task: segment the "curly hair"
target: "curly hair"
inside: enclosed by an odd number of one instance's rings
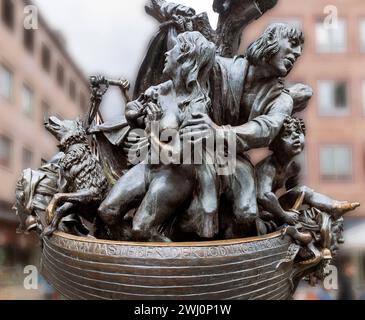
[[[284,122],[283,127],[282,129],[284,134],[288,132],[290,130],[300,130],[305,136],[306,134],[306,126],[304,120],[299,118],[293,117],[287,117]]]
[[[283,39],[286,38],[292,41],[296,41],[299,45],[303,45],[305,40],[303,32],[294,27],[281,23],[273,23],[266,29],[261,37],[249,46],[246,52],[246,56],[249,62],[253,65],[257,65],[264,61],[269,61],[273,56],[279,52],[280,48],[279,39]]]
[[[297,131],[298,130],[304,134],[305,136],[306,134],[306,126],[304,120],[299,118],[293,117],[288,116],[284,121],[282,128],[280,132],[270,145],[269,148],[272,151],[276,150],[279,144],[281,139],[285,134],[290,133],[293,131]]]

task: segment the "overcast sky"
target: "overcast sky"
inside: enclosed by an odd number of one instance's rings
[[[67,46],[69,52],[87,75],[99,73],[114,78],[124,77],[133,82],[140,64],[146,51],[148,43],[158,28],[157,23],[145,13],[144,6],[149,0],[65,0],[61,1],[55,0],[34,0],[51,28],[60,30],[66,38]],[[198,12],[208,11],[212,26],[216,26],[218,16],[213,12],[212,7],[213,0],[179,0],[175,2],[191,6]],[[119,102],[121,98],[116,92],[112,92],[106,99],[104,109],[108,110],[109,117],[115,118],[119,113],[120,107]]]

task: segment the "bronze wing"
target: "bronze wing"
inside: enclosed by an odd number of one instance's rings
[[[216,34],[217,38],[216,43],[218,46],[218,52],[221,57],[232,57],[236,55],[240,47],[243,31],[250,23],[259,18],[267,11],[273,8],[278,2],[278,0],[214,0],[213,6],[213,10],[219,14],[219,19]]]

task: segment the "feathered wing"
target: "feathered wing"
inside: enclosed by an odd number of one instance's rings
[[[232,57],[236,55],[240,46],[243,32],[246,26],[263,15],[267,11],[273,8],[278,2],[278,0],[214,0],[213,5],[213,10],[219,14],[218,26],[216,31],[218,50],[219,55],[223,57]]]

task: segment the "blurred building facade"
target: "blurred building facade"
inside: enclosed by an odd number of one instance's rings
[[[51,30],[41,15],[38,15],[38,30],[28,30],[24,28],[24,20],[29,12],[25,13],[25,7],[32,4],[30,1],[8,0],[0,0],[0,270],[2,265],[12,265],[13,261],[17,261],[22,252],[26,252],[31,246],[24,237],[15,235],[17,220],[11,209],[14,202],[14,188],[22,170],[29,167],[34,168],[40,167],[42,161],[50,160],[57,151],[56,141],[43,127],[44,119],[51,114],[64,118],[74,118],[86,112],[89,95],[88,81],[65,49],[65,41],[59,33]]]
[[[317,191],[327,194],[339,200],[362,201],[365,197],[365,66],[365,0],[279,0],[278,6],[246,29],[242,51],[261,34],[267,25],[273,22],[285,22],[300,27],[305,32],[306,42],[303,55],[289,78],[290,83],[302,82],[311,85],[315,94],[307,110],[303,115],[308,128],[307,145],[303,161],[303,172],[305,183]],[[56,142],[43,128],[44,117],[51,113],[64,118],[73,118],[85,111],[89,94],[88,85],[83,75],[65,50],[64,39],[49,28],[43,18],[39,16],[39,30],[25,30],[23,26],[24,16],[24,6],[32,3],[25,0],[0,0],[0,289],[2,285],[2,264],[29,259],[29,242],[22,236],[15,235],[16,220],[11,210],[16,182],[22,169],[28,167],[38,168],[42,160],[49,160],[56,151]],[[346,244],[345,248],[356,262],[358,271],[356,283],[365,284],[365,204],[347,220]],[[17,251],[7,250],[15,242]]]
[[[248,27],[241,47],[242,51],[261,34],[268,24],[275,22],[283,22],[299,27],[304,31],[306,40],[303,54],[289,78],[288,83],[300,82],[311,85],[315,93],[309,106],[303,115],[308,129],[306,148],[303,161],[304,165],[303,176],[306,184],[316,190],[339,200],[347,200],[361,202],[365,199],[365,2],[361,0],[308,0],[304,1],[292,0],[279,0],[279,4],[266,15]],[[364,206],[346,219],[346,246],[344,252],[350,254],[356,263],[358,271],[356,284],[365,284],[365,203]]]

